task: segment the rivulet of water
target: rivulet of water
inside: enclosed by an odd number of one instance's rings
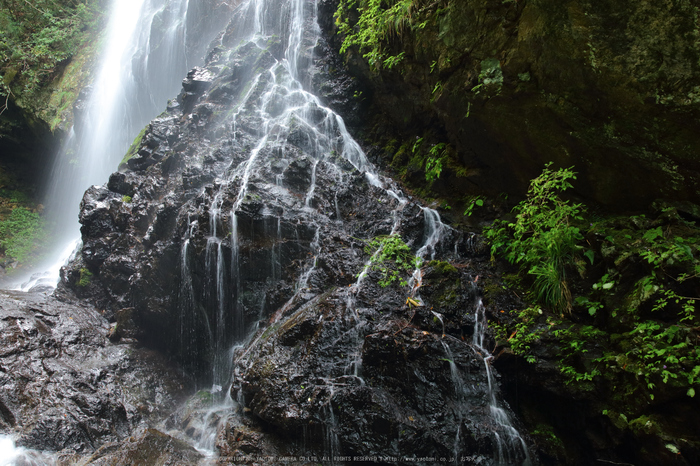
[[[478,350],[483,359],[488,385],[489,410],[495,426],[493,434],[497,450],[496,462],[500,465],[516,465],[528,466],[532,464],[526,443],[518,431],[514,426],[510,417],[497,398],[497,387],[491,366],[493,355],[484,346],[484,342],[486,331],[488,325],[483,304],[480,298],[476,303],[474,332],[472,343]]]

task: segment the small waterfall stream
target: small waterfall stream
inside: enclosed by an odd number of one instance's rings
[[[497,387],[491,364],[493,356],[489,350],[483,346],[487,327],[487,321],[483,304],[480,298],[476,304],[474,332],[472,343],[483,359],[488,385],[489,410],[496,427],[493,433],[497,447],[498,455],[496,459],[499,465],[507,465],[518,464],[524,466],[528,466],[532,464],[527,446],[523,438],[514,426],[508,414],[503,408],[497,398]]]

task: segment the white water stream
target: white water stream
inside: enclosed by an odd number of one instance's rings
[[[272,148],[283,154],[285,144],[292,133],[300,136],[305,155],[309,157],[311,179],[301,208],[313,215],[317,173],[321,163],[341,181],[345,172],[335,165],[334,157],[339,156],[365,175],[370,184],[383,190],[388,201],[396,201],[392,234],[400,229],[400,216],[396,213],[405,207],[407,200],[398,188],[378,174],[357,143],[348,132],[341,117],[323,105],[319,99],[309,91],[309,65],[320,34],[316,18],[316,2],[304,0],[250,0],[239,5],[228,28],[226,44],[237,44],[230,53],[249,50],[252,44],[262,51],[280,38],[285,48],[281,58],[257,69],[249,79],[250,84],[234,104],[228,121],[221,122],[224,127],[233,129],[233,138],[237,138],[236,127],[244,128],[248,120],[256,122],[255,135],[257,139],[245,161],[232,163],[218,182],[218,190],[209,196],[209,225],[206,254],[206,270],[209,287],[207,303],[221,315],[227,307],[234,315],[234,319],[206,318],[209,340],[208,346],[214,355],[212,381],[214,389],[230,386],[231,363],[228,348],[246,338],[259,327],[257,323],[246,329],[241,302],[240,212],[250,193],[251,180],[257,176],[256,170],[266,162],[263,154]],[[346,303],[350,327],[344,338],[357,342],[357,350],[349,354],[344,373],[363,381],[361,375],[361,349],[365,332],[355,306],[355,299],[369,266],[369,261],[354,284],[348,288]],[[418,256],[433,259],[437,245],[446,227],[433,209],[422,208],[425,221],[424,243],[419,246]],[[293,295],[281,308],[273,319],[278,318],[302,296],[315,269],[320,227],[311,219],[316,234],[309,245],[312,255],[300,275]],[[192,319],[183,315],[196,313],[197,304],[190,300],[192,279],[188,259],[189,239],[183,243],[181,274],[182,295],[189,298],[180,302],[191,309],[181,309],[182,320]],[[279,279],[281,271],[279,248],[281,217],[263,227],[269,236],[277,239],[279,245],[271,247],[270,262],[271,280]],[[229,214],[230,232],[219,228],[225,215],[222,209],[222,199],[231,194],[235,197]],[[336,453],[338,442],[333,433],[334,414],[329,402],[328,420],[330,424],[325,442]],[[230,270],[225,270],[226,259],[221,253],[223,241],[230,242]],[[420,270],[416,270],[412,282],[414,293],[420,286]],[[277,175],[273,184],[283,190],[283,180]],[[290,154],[284,162],[288,167],[296,155]],[[341,221],[336,199],[336,221]],[[183,347],[193,347],[194,342],[182,342]],[[213,432],[201,434],[209,439]]]
[[[0,466],[53,466],[55,462],[52,455],[20,447],[15,446],[14,439],[9,436],[0,434]]]
[[[472,343],[478,350],[478,354],[483,358],[484,365],[488,383],[489,411],[496,427],[493,432],[494,438],[497,448],[497,455],[496,460],[498,465],[517,465],[528,466],[532,464],[527,446],[523,438],[514,426],[510,417],[497,399],[497,388],[491,365],[494,356],[484,346],[484,341],[488,324],[482,300],[478,299],[475,311],[475,322]]]

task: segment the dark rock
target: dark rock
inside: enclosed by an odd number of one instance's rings
[[[183,113],[190,113],[198,98],[207,90],[211,87],[214,75],[209,71],[202,68],[196,67],[188,72],[187,76],[183,81],[183,91],[178,97],[178,99],[183,108]]]
[[[126,464],[141,465],[186,465],[197,464],[203,457],[199,452],[183,441],[170,436],[155,429],[146,429],[142,434],[130,438],[119,444],[109,444],[104,446],[97,451],[84,464],[104,466],[117,466]]]
[[[140,422],[154,422],[173,409],[182,393],[183,381],[160,356],[146,350],[137,350],[126,345],[112,346],[106,339],[109,328],[107,321],[93,308],[84,304],[77,306],[59,302],[53,298],[35,294],[4,292],[0,294],[0,331],[4,337],[0,340],[0,426],[9,427],[20,435],[17,444],[39,450],[57,451],[64,450],[88,455],[104,443],[123,440]]]
[[[426,26],[410,30],[388,48],[393,55],[405,53],[403,60],[394,68],[371,69],[361,52],[351,47],[344,56],[349,70],[358,78],[364,98],[373,110],[354,113],[342,99],[329,101],[344,116],[353,117],[368,133],[371,129],[383,147],[392,139],[412,142],[418,137],[433,138],[432,144],[449,143],[456,151],[451,163],[431,190],[451,200],[464,194],[503,193],[522,198],[529,183],[549,160],[562,167],[574,166],[578,174],[576,194],[614,210],[646,209],[655,198],[699,204],[698,130],[694,126],[700,103],[695,89],[698,81],[697,49],[690,37],[698,33],[690,4],[646,2],[613,6],[576,1],[565,4],[554,2],[508,2],[500,4],[454,0],[424,8],[410,20]],[[334,19],[337,1],[319,2],[319,21],[335,51],[340,48],[343,38]],[[425,182],[422,168],[412,174],[407,160],[394,161],[398,147],[382,152],[386,164],[393,163],[416,188]],[[317,85],[320,90],[343,85],[340,79],[327,81],[324,76]]]

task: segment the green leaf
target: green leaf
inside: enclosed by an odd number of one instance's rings
[[[687,396],[691,397],[691,398],[695,396],[695,391],[693,387],[689,388],[687,392]]]
[[[584,254],[585,257],[588,258],[591,264],[592,265],[594,261],[595,252],[593,250],[589,249]]]
[[[653,242],[656,238],[661,237],[663,236],[663,232],[661,227],[657,227],[657,228],[650,230],[649,230],[643,235],[643,239],[649,242]]]

